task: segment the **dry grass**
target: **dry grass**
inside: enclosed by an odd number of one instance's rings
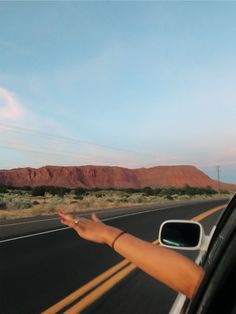
[[[92,192],[80,199],[73,194],[67,194],[63,197],[53,196],[51,195],[32,197],[26,192],[21,194],[11,193],[0,194],[0,220],[28,217],[47,215],[55,214],[60,208],[66,212],[79,212],[109,208],[120,207],[156,203],[165,203],[170,201],[170,200],[160,196],[147,196],[142,193],[135,193],[131,194],[120,191],[101,191],[97,192]],[[172,200],[206,199],[219,197],[218,195],[210,196],[197,196],[191,197],[187,195],[179,196],[175,195]],[[229,199],[229,194],[225,196]]]

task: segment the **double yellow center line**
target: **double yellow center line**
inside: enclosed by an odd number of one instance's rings
[[[90,305],[102,296],[123,279],[131,273],[137,267],[126,259],[112,267],[89,282],[65,298],[43,312],[41,314],[55,314],[61,311],[66,314],[76,314],[80,313]],[[221,205],[192,218],[193,221],[200,221],[220,210],[225,207],[225,205]],[[66,308],[77,300],[81,298],[79,301],[66,310]],[[156,240],[151,243],[155,244],[159,244],[159,240]]]

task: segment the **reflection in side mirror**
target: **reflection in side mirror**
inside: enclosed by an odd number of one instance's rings
[[[194,250],[200,249],[201,245],[204,235],[203,229],[200,223],[192,221],[184,220],[168,220],[163,223],[160,228],[159,237],[160,242],[162,246],[179,249]]]

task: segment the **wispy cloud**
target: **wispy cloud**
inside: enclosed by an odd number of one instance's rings
[[[1,136],[0,145],[0,149],[18,152],[27,156],[27,160],[31,160],[27,166],[34,166],[41,163],[42,166],[46,164],[67,165],[86,165],[84,164],[122,166],[132,168],[144,166],[152,166],[158,163],[161,164],[161,156],[145,153],[136,152],[128,150],[113,148],[113,147],[98,145],[81,140],[44,132],[38,130],[1,123],[0,124],[0,132]]]
[[[3,88],[0,88],[0,120],[18,120],[22,118],[26,115],[26,110],[23,105],[22,105],[14,94],[8,90]]]

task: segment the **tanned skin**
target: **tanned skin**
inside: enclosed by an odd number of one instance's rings
[[[180,254],[175,251],[159,246],[153,244],[140,239],[130,234],[126,233],[121,234],[123,230],[104,224],[93,212],[91,219],[84,218],[80,217],[78,221],[74,216],[66,214],[62,211],[57,212],[61,217],[61,222],[66,225],[74,229],[81,238],[97,243],[106,244],[114,249],[118,253],[130,261],[145,272],[154,278],[162,282],[171,288],[185,295],[190,299],[194,296],[199,286],[204,275],[204,270],[189,259]]]

